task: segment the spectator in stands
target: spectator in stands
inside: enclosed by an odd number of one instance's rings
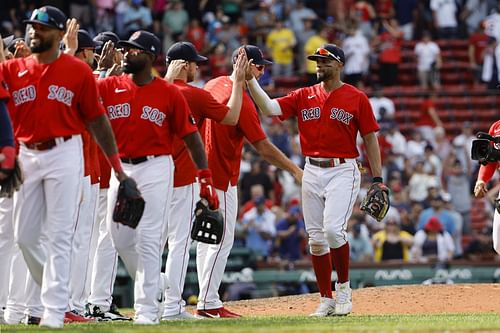
[[[365,37],[370,40],[374,35],[373,31],[372,22],[376,17],[376,14],[374,9],[370,2],[362,0],[357,0],[354,5],[350,8],[350,16],[353,21],[356,22]]]
[[[362,81],[363,77],[368,71],[369,63],[370,47],[366,38],[361,31],[362,30],[356,28],[356,26],[352,26],[347,30],[348,36],[343,42],[342,47],[344,51],[346,62],[344,66],[344,74],[343,81],[359,88],[362,88]]]
[[[383,221],[384,228],[373,235],[372,240],[374,251],[374,261],[378,262],[390,260],[397,260],[407,262],[410,260],[410,249],[413,244],[413,236],[407,232],[400,229],[400,217],[398,211],[393,207],[391,207],[387,215]]]
[[[255,203],[256,199],[265,196],[264,186],[261,184],[256,184],[251,186],[250,190],[251,200],[249,200],[245,203],[243,205],[241,208],[240,212],[240,216],[242,216],[247,212],[253,208],[255,207]],[[274,203],[271,199],[266,199],[265,204],[265,205],[268,209],[272,209]]]
[[[357,221],[351,218],[349,225],[348,232],[347,236],[350,248],[350,260],[353,262],[364,262],[368,263],[373,261],[373,247],[370,240],[368,236],[368,232],[364,233],[363,234],[362,229],[367,227],[362,223]]]
[[[298,0],[295,5],[295,6],[290,12],[288,21],[289,19],[290,26],[296,36],[305,29],[305,21],[313,22],[317,17],[316,13],[311,9],[305,6],[304,0]]]
[[[452,154],[451,159],[445,160],[445,165],[443,175],[447,191],[450,195],[450,202],[451,208],[460,214],[462,218],[462,224],[461,233],[466,234],[470,234],[471,220],[470,211],[472,207],[472,202],[470,190],[471,176],[466,171],[460,160],[456,158],[456,155]]]
[[[306,73],[306,58],[307,54],[304,54],[304,48],[306,44],[309,39],[317,34],[317,31],[313,28],[314,20],[308,16],[303,19],[303,30],[298,32],[294,32],[297,40],[297,44],[295,48],[296,54],[295,60],[297,64],[299,74],[300,73]]]
[[[454,242],[455,251],[454,252],[454,256],[458,258],[462,256],[463,253],[462,248],[462,241],[463,227],[464,221],[462,215],[454,209],[451,202],[452,198],[450,194],[444,191],[441,195],[443,199],[444,205],[444,209],[446,209],[452,217],[455,227],[455,231],[452,235]]]
[[[184,8],[183,2],[179,0],[170,0],[167,10],[163,13],[162,24],[164,34],[170,36],[173,43],[180,41],[183,39],[188,27],[189,23],[189,17],[187,12]],[[202,50],[201,47],[197,49]]]
[[[300,207],[300,205],[295,205],[289,208],[285,218],[278,222],[276,226],[276,233],[275,246],[278,252],[280,259],[285,261],[292,262],[296,261],[302,258],[303,254],[303,246],[302,242],[306,239],[305,227]]]
[[[494,260],[497,255],[493,248],[492,233],[492,226],[486,226],[478,233],[474,232],[471,241],[468,243],[463,252],[463,258],[474,261],[490,261]]]
[[[379,122],[380,118],[380,112],[381,108],[384,108],[386,117],[393,119],[395,114],[395,105],[393,101],[389,98],[384,96],[382,88],[380,86],[376,86],[374,90],[373,96],[369,98],[369,101],[373,111],[375,117]],[[344,48],[345,51],[345,45]]]
[[[452,151],[452,146],[445,133],[445,129],[442,127],[435,127],[434,130],[434,136],[435,142],[433,147],[436,154],[442,161],[446,160]]]
[[[464,7],[459,16],[460,20],[465,22],[467,27],[468,34],[474,33],[480,25],[481,22],[485,19],[489,12],[489,3],[488,5],[489,0],[467,0]]]
[[[80,28],[84,29],[88,31],[93,31],[94,27],[93,14],[94,16],[93,9],[94,0],[91,6],[91,1],[87,0],[70,0],[69,3],[69,14],[71,18],[76,18],[79,24],[80,24]]]
[[[223,43],[219,42],[219,43],[215,45],[213,53],[208,56],[208,61],[210,68],[211,72],[211,76],[214,78],[219,76],[228,75],[230,72],[230,68],[231,60],[227,56],[226,47]]]
[[[235,24],[230,22],[230,18],[224,14],[221,19],[222,24],[222,28],[216,31],[217,38],[219,42],[224,44],[231,53],[240,46],[240,38],[239,27]]]
[[[469,46],[468,50],[469,62],[471,69],[473,73],[474,83],[478,84],[482,81],[481,76],[482,76],[483,60],[484,51],[488,45],[489,38],[485,32],[486,22],[482,21],[477,27],[475,31],[470,35],[469,40]]]
[[[476,139],[476,137],[474,134],[474,130],[471,122],[465,121],[461,127],[461,133],[453,139],[453,146],[455,150],[456,157],[460,160],[461,165],[465,168],[466,173],[470,175],[477,166],[478,165],[477,161],[472,160],[470,154],[472,146],[472,141]]]
[[[150,30],[153,22],[151,10],[143,4],[143,0],[132,0],[130,8],[125,13],[123,18],[124,22],[125,33],[128,37],[134,32],[140,30]]]
[[[400,218],[401,222],[400,227],[402,231],[405,231],[412,235],[415,235],[416,231],[416,229],[414,221],[416,221],[414,217],[414,213],[413,213],[417,208],[414,207],[421,207],[421,205],[415,202],[409,210],[404,209],[398,209],[398,210],[400,214]]]
[[[419,116],[417,121],[415,125],[419,132],[421,133],[424,140],[433,145],[435,145],[435,137],[434,128],[439,127],[443,127],[443,124],[436,110],[435,104],[436,102],[436,92],[429,92],[426,96],[422,104],[421,104]]]
[[[290,136],[286,129],[286,124],[280,121],[277,117],[273,117],[271,123],[270,123],[266,132],[268,136],[272,143],[282,151],[287,157],[291,156]]]
[[[381,20],[385,20],[393,18],[395,15],[393,0],[378,0],[375,5],[375,9],[377,16],[377,18]]]
[[[436,177],[430,175],[424,171],[425,159],[420,159],[415,162],[414,171],[409,181],[409,193],[409,197],[411,201],[422,203],[425,201],[428,195],[428,188],[435,185],[437,182]]]
[[[455,0],[430,0],[430,7],[432,11],[434,20],[434,24],[436,28],[438,34],[438,38],[443,39],[452,39],[457,38],[458,34],[458,23],[456,18],[456,14],[458,10]]]
[[[434,216],[428,220],[423,229],[417,231],[414,237],[414,244],[411,250],[414,262],[437,263],[439,267],[445,266],[453,257],[454,249],[454,245],[452,237],[447,231],[443,230],[443,227],[440,221],[437,217]]]
[[[205,49],[205,31],[203,27],[201,25],[198,19],[194,18],[189,22],[189,25],[187,30],[186,39],[194,45],[196,49],[201,51]]]
[[[266,46],[270,53],[273,60],[272,71],[273,76],[280,76],[291,77],[293,73],[294,54],[293,49],[296,44],[296,39],[293,31],[285,27],[283,21],[277,20],[274,27],[267,36],[266,41]]]
[[[265,162],[260,159],[255,159],[252,163],[252,167],[250,172],[243,175],[240,182],[241,203],[244,204],[251,199],[250,190],[253,185],[260,184],[264,187],[264,194],[265,198],[273,199],[273,188],[271,179],[263,167]]]
[[[272,12],[269,4],[265,1],[261,1],[259,5],[259,9],[255,15],[253,16],[254,20],[253,24],[255,28],[253,35],[255,39],[257,46],[261,47],[265,45],[265,41],[267,36],[274,27],[275,27],[276,17]]]
[[[405,153],[406,158],[410,160],[413,164],[417,159],[421,159],[423,156],[425,147],[428,143],[423,137],[421,133],[418,129],[414,129],[409,140],[407,142],[407,149]]]
[[[442,170],[442,162],[440,159],[434,152],[433,146],[431,144],[427,144],[425,148],[424,149],[424,160],[425,158],[424,170],[427,174],[432,175],[434,175],[436,179],[437,179],[439,184],[441,184]]]
[[[312,54],[320,47],[328,42],[328,37],[329,29],[327,25],[323,25],[317,34],[309,38],[306,43],[304,47],[303,54],[305,58],[306,66],[306,71],[308,79],[307,85],[309,86],[317,83],[316,66],[316,62],[307,59],[306,56]]]
[[[129,10],[130,8],[129,2],[126,0],[118,0],[115,5],[114,8],[115,15],[114,19],[116,28],[116,34],[123,39],[125,39],[128,37],[125,22],[126,14]]]
[[[403,34],[405,40],[413,40],[414,23],[416,15],[417,4],[417,0],[395,0],[394,3],[395,8],[396,18],[397,19]]]
[[[486,29],[485,29],[488,36],[490,36],[494,38],[498,41],[500,41],[500,3],[497,3],[495,10],[488,16],[486,17],[485,21]]]
[[[423,33],[422,41],[417,43],[414,50],[417,60],[417,73],[421,88],[427,90],[430,85],[435,90],[439,89],[440,87],[439,71],[442,65],[442,60],[439,46],[435,42],[431,40],[431,33],[427,31]]]
[[[272,250],[272,241],[276,234],[275,220],[276,218],[274,213],[265,206],[266,197],[262,196],[254,200],[255,207],[251,209],[243,215],[241,223],[241,229],[245,237],[246,247],[254,252],[259,256],[258,260],[266,261]]]
[[[481,77],[483,81],[487,83],[487,87],[492,90],[496,88],[500,81],[500,43],[493,37],[489,37],[488,44],[483,54],[483,69]]]
[[[445,204],[442,195],[438,195],[430,198],[430,207],[423,210],[419,218],[417,229],[418,230],[424,229],[426,225],[432,217],[437,217],[445,230],[453,237],[456,233],[457,228],[454,221],[453,217],[450,213],[445,207]]]
[[[379,72],[379,77],[380,83],[384,86],[392,86],[397,84],[398,80],[398,69],[401,62],[401,46],[403,34],[399,27],[397,20],[393,19],[382,21],[383,31],[375,40],[374,44],[378,46],[379,52],[378,59],[380,67]]]

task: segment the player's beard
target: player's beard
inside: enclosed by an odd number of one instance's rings
[[[323,72],[321,73],[317,73],[317,82],[327,81],[333,78],[333,73],[331,72]]]
[[[141,71],[145,68],[146,64],[145,62],[131,62],[125,61],[124,64],[123,68],[123,72],[129,74],[135,74]]]
[[[43,40],[39,39],[39,41],[40,41],[38,45],[31,45],[31,41],[30,44],[30,49],[32,53],[41,53],[46,51],[52,48],[52,41],[47,39]]]

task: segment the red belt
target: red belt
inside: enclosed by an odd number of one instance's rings
[[[309,163],[312,165],[323,168],[329,168],[337,166],[341,164],[346,163],[346,160],[343,158],[333,158],[326,160],[316,160],[312,158],[308,158]]]
[[[44,141],[33,143],[23,143],[23,145],[29,149],[41,151],[49,150],[58,145],[66,141],[70,140],[73,136],[67,136],[63,137],[59,137],[51,139]]]

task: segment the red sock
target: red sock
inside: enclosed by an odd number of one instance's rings
[[[349,242],[340,247],[335,249],[330,248],[331,258],[332,256],[333,265],[337,273],[338,277],[338,283],[343,283],[349,281]]]
[[[312,262],[317,281],[317,284],[321,297],[325,297],[332,298],[332,283],[331,279],[332,269],[330,255],[331,254],[327,253],[326,254],[319,256],[312,255]]]

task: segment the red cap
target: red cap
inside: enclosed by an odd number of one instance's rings
[[[428,220],[428,221],[425,226],[425,230],[428,231],[437,233],[441,232],[443,228],[442,225],[440,221],[437,217],[433,216]]]

